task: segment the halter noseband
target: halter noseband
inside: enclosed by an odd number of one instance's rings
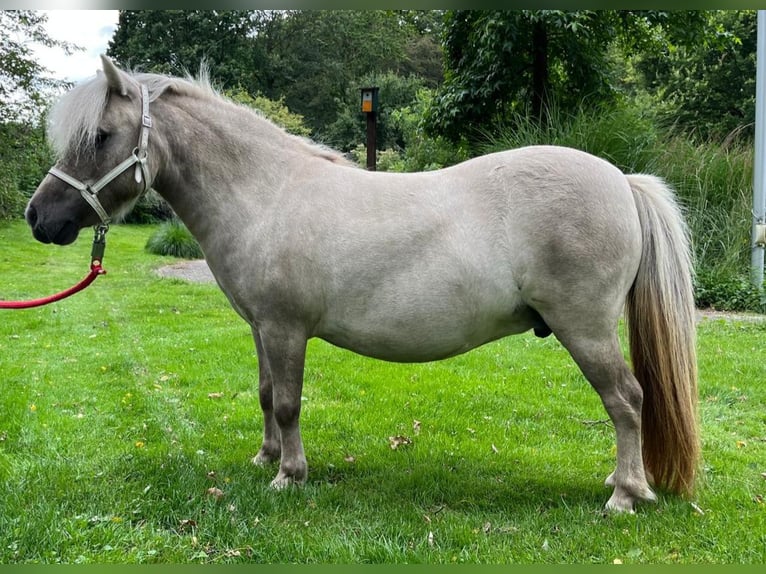
[[[86,184],[67,174],[55,167],[51,168],[48,173],[58,178],[78,190],[87,203],[96,211],[102,221],[102,225],[108,228],[111,219],[98,199],[99,191],[135,164],[135,179],[137,183],[144,182],[144,193],[148,190],[150,186],[146,162],[148,154],[148,142],[149,130],[152,126],[152,121],[149,111],[149,101],[148,90],[145,85],[141,85],[142,109],[142,122],[138,145],[133,151],[130,157],[118,165],[94,184]]]

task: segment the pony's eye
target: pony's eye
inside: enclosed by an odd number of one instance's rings
[[[96,149],[98,150],[102,149],[105,143],[109,136],[109,134],[103,130],[99,129],[96,135],[94,144]]]

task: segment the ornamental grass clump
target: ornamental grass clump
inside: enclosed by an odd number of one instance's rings
[[[187,259],[199,259],[204,257],[201,249],[197,241],[184,224],[179,219],[172,219],[163,223],[159,227],[149,238],[146,244],[146,250],[151,253],[159,255],[164,255]]]

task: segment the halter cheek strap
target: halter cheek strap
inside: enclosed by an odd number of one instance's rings
[[[149,101],[148,90],[145,85],[141,85],[142,107],[142,121],[138,144],[134,149],[130,157],[122,162],[93,184],[86,184],[67,174],[53,166],[48,173],[60,179],[79,191],[81,195],[85,200],[96,212],[101,220],[103,225],[108,226],[111,218],[98,200],[99,191],[135,164],[134,177],[137,183],[144,183],[144,193],[148,190],[150,186],[148,169],[146,163],[148,155],[148,142],[149,130],[152,126],[152,119],[149,113]]]

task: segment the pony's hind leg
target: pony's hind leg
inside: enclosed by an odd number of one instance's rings
[[[264,428],[262,445],[253,460],[255,465],[265,465],[279,460],[281,455],[281,442],[278,428],[274,414],[273,402],[272,375],[259,333],[253,328],[253,336],[255,343],[258,360],[259,376],[259,399],[264,421]]]
[[[642,456],[641,431],[641,412],[644,392],[630,370],[622,354],[616,333],[602,338],[585,337],[582,333],[569,335],[558,333],[554,327],[554,332],[570,353],[592,386],[597,391],[608,414],[615,427],[617,448],[617,469],[606,479],[606,484],[614,488],[612,495],[606,504],[607,511],[633,512],[635,502],[640,500],[655,501],[656,496],[648,484]]]

